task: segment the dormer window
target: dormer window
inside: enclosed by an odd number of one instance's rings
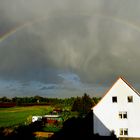
[[[112,102],[115,103],[117,103],[117,96],[113,96],[112,98]]]
[[[133,96],[128,96],[127,98],[128,102],[133,102]]]

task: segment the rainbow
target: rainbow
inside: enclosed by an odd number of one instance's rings
[[[33,24],[41,22],[46,20],[48,18],[43,18],[45,17],[38,19],[24,23],[24,24],[18,26],[7,32],[3,35],[0,37],[0,43],[6,40],[13,35],[25,28],[33,25]],[[106,19],[111,20],[117,23],[126,25],[133,29],[134,30],[140,32],[140,26],[137,25],[133,23],[126,20],[120,19],[122,18],[118,18],[111,16],[103,15],[97,14],[99,15],[93,15],[93,17],[97,17]],[[83,14],[82,16],[84,16]],[[86,14],[85,16],[87,16]]]
[[[111,20],[117,23],[129,26],[131,28],[136,31],[140,32],[140,26],[139,26],[136,24],[132,22],[119,18],[111,16],[103,15],[95,15],[95,16],[106,19]]]
[[[32,26],[33,24],[41,22],[46,20],[46,18],[39,18],[41,19],[32,20],[34,21],[29,21],[20,25],[19,25],[14,28],[10,30],[0,37],[0,43],[6,40],[13,35],[25,28],[28,27]]]

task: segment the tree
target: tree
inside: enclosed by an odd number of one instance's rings
[[[74,102],[72,107],[72,111],[76,111],[80,114],[78,115],[82,115],[82,116],[87,114],[91,109],[91,108],[93,105],[93,101],[90,97],[90,96],[85,93],[84,94],[82,97],[81,99],[81,97],[77,97]]]
[[[85,92],[84,95],[82,98],[82,103],[83,109],[82,113],[85,115],[86,114],[90,111],[92,106],[93,106],[93,102],[89,95],[88,96]]]
[[[72,107],[72,111],[74,111],[81,112],[82,110],[82,102],[80,97],[77,97],[74,102]]]
[[[0,102],[4,102],[2,103],[6,102],[10,102],[12,100],[8,99],[5,95],[4,97],[0,98]]]

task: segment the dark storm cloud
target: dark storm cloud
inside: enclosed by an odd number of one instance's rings
[[[4,40],[0,42],[0,77],[4,79],[11,79],[23,81],[30,81],[34,80],[38,81],[54,83],[63,82],[59,75],[67,71],[77,74],[82,82],[94,82],[99,83],[109,79],[117,78],[119,75],[123,75],[127,78],[133,81],[140,82],[139,77],[140,65],[139,61],[140,57],[139,53],[140,49],[139,45],[140,43],[140,28],[138,25],[140,21],[139,13],[140,11],[140,2],[135,0],[133,2],[130,0],[120,0],[116,1],[108,0],[77,0],[73,1],[69,0],[58,0],[60,1],[52,0],[16,0],[10,1],[0,1],[0,8],[1,10],[0,15],[1,19],[0,21],[1,35],[2,35],[18,25],[21,25],[21,30],[20,28]],[[32,23],[26,25],[28,22]]]

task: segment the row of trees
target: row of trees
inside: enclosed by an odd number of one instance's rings
[[[74,99],[73,97],[64,99],[52,98],[43,97],[39,96],[36,96],[32,97],[14,97],[10,99],[10,98],[5,97],[1,97],[0,99],[0,103],[16,103],[16,105],[31,104],[39,104],[54,105],[61,105],[59,106],[63,105],[70,106],[73,104]]]
[[[83,115],[88,113],[91,109],[91,107],[98,103],[98,100],[99,102],[100,98],[96,97],[91,98],[90,96],[85,93],[84,94],[82,97],[74,97],[62,99],[56,98],[48,98],[39,96],[29,97],[15,97],[10,99],[6,97],[4,97],[0,98],[0,104],[5,103],[13,103],[18,106],[27,105],[43,105],[41,104],[46,105],[50,105],[54,107],[57,107],[63,109],[68,109],[74,112],[78,112],[78,113]]]

